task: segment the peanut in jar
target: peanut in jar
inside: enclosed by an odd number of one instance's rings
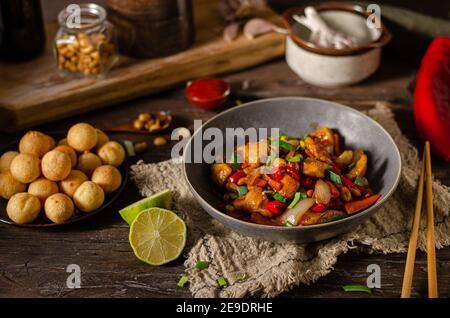
[[[95,4],[80,4],[80,18],[77,23],[73,23],[70,14],[65,10],[61,11],[58,17],[60,27],[55,40],[55,54],[59,71],[63,75],[87,76],[92,77],[103,77],[118,59],[117,50],[114,32],[112,25],[106,19],[106,11],[101,7]]]

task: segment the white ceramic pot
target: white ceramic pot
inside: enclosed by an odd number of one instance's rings
[[[286,61],[290,68],[306,82],[316,86],[327,87],[334,87],[355,84],[365,79],[374,73],[378,68],[380,64],[381,48],[374,48],[366,52],[353,55],[334,56],[324,55],[308,51],[298,45],[287,35],[286,42]]]
[[[382,48],[391,40],[391,34],[381,22],[378,27],[370,27],[367,22],[370,16],[362,6],[346,3],[329,2],[316,5],[315,9],[329,27],[341,33],[351,36],[358,44],[354,47],[340,49],[319,47],[309,41],[311,31],[293,19],[294,15],[303,16],[305,8],[293,8],[288,10],[283,14],[288,33],[286,40],[286,61],[290,68],[306,82],[320,87],[336,87],[354,84],[366,79],[379,68]]]

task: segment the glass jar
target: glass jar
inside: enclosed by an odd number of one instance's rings
[[[80,77],[89,77],[100,78],[104,76],[118,60],[116,38],[113,27],[107,20],[107,15],[104,8],[96,4],[88,3],[89,4],[71,5],[61,11],[58,16],[58,20],[60,27],[55,38],[55,45],[54,50],[58,68],[61,75],[70,75]]]

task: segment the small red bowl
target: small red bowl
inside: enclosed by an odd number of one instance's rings
[[[200,108],[205,109],[215,109],[223,105],[227,99],[231,91],[230,86],[225,80],[218,78],[206,77],[187,82],[186,88],[186,97],[189,102],[193,105]]]

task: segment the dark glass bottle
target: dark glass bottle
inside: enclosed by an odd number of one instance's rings
[[[21,61],[33,58],[39,55],[44,50],[45,44],[45,34],[41,7],[40,0],[0,0],[0,56],[8,60]]]

